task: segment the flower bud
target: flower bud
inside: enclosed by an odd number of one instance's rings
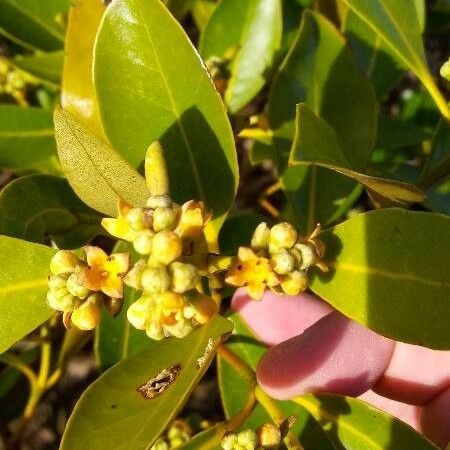
[[[279,427],[273,424],[269,423],[268,424],[264,424],[258,428],[256,432],[258,440],[259,445],[266,449],[275,449],[280,445],[281,441],[281,433]]]
[[[50,291],[55,291],[61,288],[66,288],[67,284],[67,275],[52,275],[54,276],[49,276],[48,281],[48,286]]]
[[[179,258],[182,252],[182,243],[180,238],[178,235],[171,231],[164,230],[156,234],[153,239],[152,258],[156,261],[162,264],[167,265]]]
[[[146,206],[150,208],[155,209],[159,207],[172,207],[173,203],[172,199],[167,195],[155,195],[157,196],[152,196],[148,198],[146,205]]]
[[[139,253],[143,255],[148,255],[152,252],[152,248],[154,236],[154,233],[150,230],[146,229],[139,232],[135,238],[133,244],[135,250]]]
[[[78,278],[78,274],[76,273],[72,273],[67,280],[67,289],[69,293],[78,298],[83,299],[91,292],[88,288],[79,283]]]
[[[170,448],[168,444],[161,438],[159,438],[153,445],[150,450],[170,450]]]
[[[266,223],[262,221],[256,228],[253,234],[251,241],[251,246],[253,250],[258,251],[263,250],[267,247],[269,243],[270,233],[270,229]]]
[[[283,249],[272,255],[271,260],[271,264],[274,271],[279,274],[282,275],[286,274],[290,272],[294,269],[295,261],[294,257],[285,249]]]
[[[189,298],[191,304],[195,310],[194,319],[200,324],[204,324],[217,312],[218,308],[216,303],[211,297],[197,292]]]
[[[191,264],[186,264],[179,262],[173,262],[169,268],[171,276],[171,289],[175,292],[179,293],[183,293],[194,288],[200,278],[197,268]]]
[[[145,229],[146,229],[146,222],[145,213],[143,209],[144,208],[131,208],[127,213],[125,217],[128,224],[136,231],[141,231]]]
[[[146,333],[149,338],[156,340],[161,340],[165,338],[166,337],[163,330],[162,326],[158,323],[157,322],[149,321],[146,328]]]
[[[283,248],[291,248],[295,243],[297,239],[297,232],[293,226],[286,222],[282,222],[273,226],[270,231],[269,248],[270,253],[275,252]]]
[[[91,330],[95,328],[100,321],[101,313],[100,307],[102,302],[102,295],[98,293],[93,293],[74,310],[71,317],[72,324],[78,328],[82,330]]]
[[[152,302],[152,298],[149,296],[142,296],[129,307],[127,311],[127,319],[136,329],[143,330],[146,328],[147,323]]]
[[[254,430],[249,429],[248,430],[244,430],[240,432],[237,436],[237,440],[238,444],[242,445],[245,449],[251,450],[255,449],[258,445],[258,439],[257,435]]]
[[[143,271],[141,281],[143,290],[146,292],[155,293],[163,292],[167,291],[170,287],[171,280],[167,271],[164,266],[157,266],[155,267],[150,267]]]
[[[308,286],[308,279],[306,273],[303,271],[294,271],[289,273],[283,281],[282,279],[281,286],[284,293],[288,295],[296,295],[306,290]]]
[[[313,245],[309,244],[298,243],[295,247],[298,251],[299,250],[302,256],[302,262],[300,266],[300,270],[304,270],[316,264],[319,259],[316,250]]]
[[[167,437],[169,441],[172,448],[179,446],[187,442],[192,434],[192,430],[187,422],[183,420],[175,420],[167,431]]]
[[[47,301],[50,307],[54,310],[64,312],[68,311],[72,311],[76,303],[76,298],[67,292],[63,295],[57,295],[54,291],[49,291],[47,294]],[[60,293],[61,294],[61,290]]]
[[[232,433],[228,433],[222,438],[221,445],[223,450],[234,450],[235,446],[237,443],[237,438],[236,434]]]
[[[126,275],[123,280],[125,284],[135,289],[140,290],[142,289],[142,276],[143,272],[147,269],[147,262],[143,259],[142,259],[135,263],[132,269]]]
[[[50,262],[50,271],[55,275],[59,275],[65,273],[70,273],[74,271],[77,266],[79,261],[77,256],[72,252],[68,250],[60,250],[53,256]]]
[[[153,215],[153,231],[158,232],[164,230],[173,230],[176,225],[178,215],[176,210],[172,207],[159,207],[154,210]]]

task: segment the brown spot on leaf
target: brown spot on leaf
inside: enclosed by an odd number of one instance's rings
[[[161,371],[155,376],[137,388],[137,390],[145,399],[149,400],[154,398],[162,394],[172,383],[176,379],[178,375],[181,370],[181,366],[178,364],[167,369],[166,368]]]

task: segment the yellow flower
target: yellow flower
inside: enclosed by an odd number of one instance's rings
[[[203,232],[204,228],[210,219],[211,215],[205,211],[203,202],[199,202],[192,200],[185,203],[181,207],[181,214],[177,226],[174,231],[185,241],[195,241],[200,238],[200,237]]]
[[[257,300],[261,299],[267,286],[276,286],[279,282],[278,278],[272,270],[269,260],[267,258],[257,256],[251,249],[244,247],[240,247],[238,253],[236,261],[229,270],[228,275],[225,280],[228,283],[235,286],[247,286],[248,294],[253,298]]]
[[[119,253],[109,256],[100,248],[92,246],[88,246],[84,248],[88,267],[83,268],[78,275],[78,279],[80,284],[93,291],[101,291],[107,295],[114,298],[119,298],[123,297],[123,278],[128,270],[130,261],[128,253]]]
[[[127,214],[133,209],[131,205],[119,198],[118,203],[118,218],[106,218],[102,219],[101,223],[104,228],[113,236],[124,240],[129,242],[133,242],[137,235],[137,230],[133,229],[128,220],[127,219]]]

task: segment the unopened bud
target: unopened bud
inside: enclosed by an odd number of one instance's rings
[[[168,444],[161,438],[159,438],[153,445],[150,450],[169,450],[170,448]]]
[[[244,430],[237,434],[237,440],[238,444],[243,446],[246,450],[251,450],[255,449],[258,445],[258,439],[257,435],[254,430],[249,429],[248,430]]]
[[[237,443],[237,438],[236,434],[232,433],[228,433],[222,438],[221,445],[223,450],[234,450],[235,446]]]
[[[102,302],[102,295],[98,293],[92,294],[75,309],[72,314],[71,319],[72,323],[78,328],[82,330],[91,330],[95,328],[100,321],[101,313],[100,307]]]
[[[129,225],[136,231],[141,231],[145,229],[146,227],[146,222],[145,213],[143,209],[144,208],[132,208],[131,210],[127,212],[126,216],[126,220]]]
[[[282,280],[281,285],[284,293],[288,295],[296,295],[306,290],[308,286],[308,279],[306,273],[303,271],[294,271],[286,275],[286,279]]]
[[[258,251],[265,249],[269,243],[270,233],[270,229],[266,223],[262,221],[256,228],[253,234],[251,241],[251,246],[253,250]]]
[[[79,261],[77,256],[72,252],[68,250],[60,250],[53,256],[50,262],[50,271],[55,275],[59,275],[65,273],[70,273],[74,271],[77,266]]]
[[[298,251],[299,250],[302,256],[302,262],[300,266],[300,270],[305,270],[310,267],[314,265],[318,262],[319,258],[317,254],[316,249],[310,244],[297,243],[295,247]]]
[[[146,329],[146,333],[149,338],[156,340],[161,340],[165,338],[166,337],[163,330],[162,326],[158,323],[151,321],[150,321],[145,329]]]
[[[153,239],[152,258],[156,261],[161,263],[167,265],[179,258],[182,252],[182,241],[178,235],[171,231],[164,230],[156,234]]]
[[[146,206],[150,208],[155,209],[159,207],[172,207],[173,203],[172,199],[167,195],[155,195],[157,196],[152,196],[148,198],[146,205]]]
[[[258,444],[265,449],[274,449],[278,447],[281,442],[281,434],[280,430],[276,425],[272,424],[264,424],[258,428],[256,432],[258,440]]]
[[[194,318],[199,324],[203,324],[207,322],[217,311],[217,305],[213,299],[206,295],[197,292],[189,298],[191,304],[195,310]]]
[[[173,230],[176,225],[178,215],[176,210],[172,207],[159,207],[154,210],[153,215],[153,228],[156,233],[163,230]]]
[[[52,275],[54,276],[49,276],[48,280],[48,284],[49,290],[54,291],[55,291],[61,288],[66,288],[67,284],[67,275]]]
[[[52,291],[47,292],[47,301],[50,307],[55,310],[63,312],[72,311],[76,303],[76,298],[72,295],[67,292],[63,295],[58,295]],[[61,291],[58,292],[61,294]]]
[[[143,255],[148,255],[152,252],[152,248],[154,236],[153,232],[147,229],[146,229],[139,232],[136,237],[133,243],[134,249],[139,253]]]
[[[169,270],[171,275],[171,289],[175,292],[179,293],[183,293],[194,288],[200,278],[197,268],[191,264],[186,264],[179,262],[173,262],[170,266]]]
[[[148,296],[142,296],[129,307],[127,311],[127,319],[136,329],[143,330],[145,329],[148,320],[150,307],[151,309],[152,298]]]
[[[167,291],[170,287],[171,280],[167,271],[164,266],[157,266],[155,267],[150,267],[143,271],[141,281],[143,290],[146,292],[155,293],[163,292]]]
[[[147,269],[147,262],[143,259],[142,259],[135,263],[133,267],[127,274],[124,278],[124,283],[129,286],[133,288],[138,290],[142,289],[142,276],[143,272]]]
[[[450,81],[450,58],[441,66],[440,71],[440,75],[445,79],[448,81]]]
[[[282,275],[286,274],[290,272],[294,269],[295,261],[294,257],[285,249],[283,249],[272,255],[271,260],[271,264],[274,271],[279,274]]]
[[[78,278],[78,274],[76,273],[72,273],[67,280],[67,290],[68,290],[70,294],[81,299],[84,299],[91,291],[87,288],[79,283]]]
[[[297,239],[297,232],[293,226],[286,222],[282,222],[273,226],[270,231],[269,248],[270,253],[275,252],[283,248],[287,249],[292,247],[295,243]]]

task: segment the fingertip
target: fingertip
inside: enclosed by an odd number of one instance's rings
[[[261,340],[268,345],[276,345],[299,334],[326,315],[332,312],[332,308],[326,303],[310,294],[304,293],[297,296],[283,296],[267,291],[261,301],[255,301],[248,296],[245,289],[238,289],[233,296],[231,304],[231,308],[235,311],[239,312],[243,319]]]
[[[323,318],[300,335],[269,349],[260,361],[257,371],[258,381],[263,389],[274,398],[285,400],[307,393],[330,392],[353,396],[358,396],[372,387],[386,368],[391,356],[394,345],[393,341],[383,337],[347,318],[338,312],[333,312]]]
[[[421,425],[424,435],[437,444],[442,448],[446,448],[450,440],[450,387],[441,393],[426,406],[424,407],[421,419]]]

